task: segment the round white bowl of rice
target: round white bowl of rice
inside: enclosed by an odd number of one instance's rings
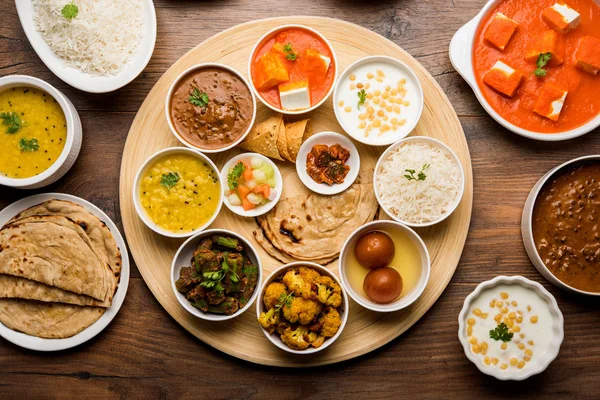
[[[380,206],[392,219],[412,227],[424,227],[436,224],[446,219],[456,208],[462,199],[465,184],[464,171],[456,154],[446,145],[438,140],[428,137],[416,136],[403,139],[390,146],[380,157],[375,168],[373,181],[376,198]]]

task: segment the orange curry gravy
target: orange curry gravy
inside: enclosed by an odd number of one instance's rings
[[[567,4],[581,14],[581,23],[577,28],[566,34],[558,34],[565,40],[565,59],[561,66],[547,66],[547,75],[543,78],[536,77],[533,72],[536,68],[535,62],[525,61],[524,54],[533,44],[540,33],[552,29],[542,17],[542,11],[556,3],[558,0],[505,0],[483,20],[476,34],[473,49],[473,66],[478,85],[489,105],[504,118],[515,125],[527,130],[544,133],[555,133],[573,129],[586,123],[600,113],[600,73],[596,76],[576,69],[574,56],[579,38],[587,35],[600,38],[600,6],[596,5],[593,0],[566,0]],[[483,82],[483,76],[498,60],[502,60],[513,68],[520,71],[525,75],[525,79],[513,98],[506,98]],[[544,83],[551,83],[568,92],[559,120],[554,122],[539,115],[533,111],[537,96]],[[484,40],[483,33],[485,28],[499,11],[520,24],[503,52]]]
[[[289,73],[290,82],[301,81],[305,79],[309,79],[311,107],[323,99],[328,92],[332,85],[335,77],[335,68],[333,55],[331,50],[328,46],[319,36],[308,30],[300,28],[288,28],[274,33],[271,36],[266,38],[257,48],[252,60],[251,71],[252,79],[256,85],[255,74],[256,61],[271,49],[275,43],[279,43],[283,45],[291,44],[294,52],[298,55],[295,61],[291,61],[282,56],[280,57]],[[311,71],[309,66],[302,62],[302,55],[308,49],[317,50],[321,55],[331,58],[331,63],[324,78],[320,77],[317,71]],[[266,90],[257,89],[261,96],[269,103],[277,108],[281,108],[278,85]]]
[[[551,272],[559,279],[568,285],[584,291],[600,292],[600,161],[573,165],[559,171],[549,179],[540,192],[534,207],[532,222],[534,242],[541,259]]]

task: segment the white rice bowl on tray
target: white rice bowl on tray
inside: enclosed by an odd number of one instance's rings
[[[457,208],[464,192],[465,181],[463,168],[455,153],[447,146],[438,140],[427,137],[410,137],[397,142],[389,147],[379,159],[374,172],[374,184],[375,194],[379,204],[388,215],[395,220],[412,227],[423,227],[433,225],[447,218]]]

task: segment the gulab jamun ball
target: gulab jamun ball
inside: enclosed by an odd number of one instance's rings
[[[400,296],[403,286],[403,282],[401,277],[397,270],[389,267],[381,267],[370,271],[367,275],[364,281],[363,288],[369,298],[376,303],[386,304],[394,301]]]
[[[379,231],[374,231],[363,234],[359,239],[354,247],[354,252],[356,259],[361,266],[371,269],[386,267],[392,262],[395,254],[395,246],[393,240],[386,233]]]

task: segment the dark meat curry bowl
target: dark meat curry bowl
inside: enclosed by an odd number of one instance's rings
[[[549,281],[559,288],[588,296],[600,296],[600,196],[600,155],[589,155],[568,161],[554,168],[544,175],[533,187],[525,203],[522,216],[521,227],[524,246],[531,261],[538,271]]]
[[[212,321],[224,321],[237,317],[250,308],[258,296],[260,283],[262,279],[262,265],[255,249],[245,238],[234,232],[222,229],[210,229],[194,235],[181,245],[174,258],[171,269],[171,280],[173,292],[182,307],[195,316],[202,319]]]

